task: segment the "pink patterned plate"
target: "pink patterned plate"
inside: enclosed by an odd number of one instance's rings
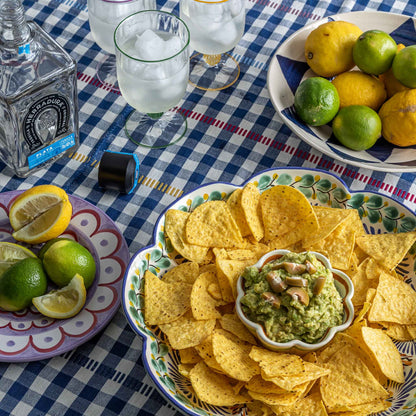
[[[96,277],[92,286],[88,289],[86,303],[82,311],[74,317],[66,320],[56,320],[43,316],[33,307],[16,313],[12,313],[0,310],[0,362],[25,362],[46,359],[67,352],[83,344],[104,328],[112,318],[119,308],[123,276],[130,259],[127,243],[115,224],[107,215],[95,206],[84,200],[74,196],[69,196],[73,209],[72,219],[68,228],[62,236],[73,239],[88,248],[95,258],[97,268]],[[9,209],[11,204],[21,191],[0,193],[0,241],[15,242],[11,235],[12,231],[8,218]],[[27,246],[36,253],[40,246]]]

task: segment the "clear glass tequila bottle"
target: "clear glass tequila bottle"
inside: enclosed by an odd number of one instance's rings
[[[14,172],[17,176],[26,177],[34,171],[48,166],[65,154],[75,151],[79,144],[78,110],[76,64],[75,60],[38,25],[32,21],[26,21],[23,7],[20,0],[0,0],[0,157]]]

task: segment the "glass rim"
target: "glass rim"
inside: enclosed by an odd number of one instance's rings
[[[163,62],[171,59],[183,53],[189,45],[190,41],[190,32],[188,27],[184,21],[173,13],[163,11],[155,9],[148,10],[143,10],[132,14],[126,17],[119,23],[114,31],[113,37],[115,46],[118,51],[130,59],[140,62],[148,63],[152,63]],[[118,44],[116,40],[116,34],[120,26],[127,20],[131,18],[136,15],[143,13],[154,13],[154,12],[165,15],[171,16],[175,18],[181,22],[185,28],[188,35],[187,41],[180,51],[166,58],[157,60],[145,60],[133,57],[128,54],[121,49]]]

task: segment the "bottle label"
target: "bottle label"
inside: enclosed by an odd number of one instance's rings
[[[62,153],[74,146],[75,146],[75,134],[71,132],[71,134],[55,142],[50,145],[45,147],[37,152],[28,156],[28,160],[29,170]]]
[[[68,133],[69,127],[70,107],[67,98],[58,94],[50,94],[43,97],[31,104],[27,111],[23,121],[23,136],[31,152],[40,148],[40,147],[52,142],[55,138],[64,134]]]

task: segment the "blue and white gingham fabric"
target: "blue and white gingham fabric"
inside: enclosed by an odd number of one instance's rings
[[[127,139],[123,129],[126,118],[132,109],[120,95],[105,88],[96,78],[95,67],[105,55],[93,40],[89,28],[86,0],[23,0],[27,17],[36,21],[78,61],[78,86],[81,144],[77,152],[69,158],[62,158],[48,169],[32,174],[28,179],[18,179],[0,160],[0,191],[26,189],[34,185],[52,183],[62,187],[69,193],[85,199],[97,206],[111,217],[125,237],[131,254],[150,243],[154,224],[164,209],[181,195],[204,183],[224,181],[240,184],[254,174],[269,167],[298,166],[327,170],[340,176],[352,190],[372,190],[391,196],[415,211],[416,205],[415,173],[382,173],[349,165],[326,156],[315,150],[295,135],[283,124],[273,108],[266,85],[267,71],[275,50],[286,38],[306,24],[334,14],[362,10],[378,10],[416,16],[415,0],[360,0],[302,1],[246,0],[247,17],[245,34],[232,53],[240,63],[241,71],[239,81],[229,88],[219,92],[204,92],[188,86],[185,97],[179,105],[188,120],[188,130],[184,139],[177,144],[161,150],[138,148]],[[26,363],[0,363],[0,416],[80,415],[152,415],[167,416],[179,414],[155,389],[141,362],[141,340],[130,330],[121,308],[104,330],[79,348],[48,360]],[[121,195],[112,191],[105,192],[97,185],[98,162],[106,149],[114,151],[136,152],[140,160],[139,185],[133,194]],[[179,13],[178,1],[158,1],[158,8]]]

